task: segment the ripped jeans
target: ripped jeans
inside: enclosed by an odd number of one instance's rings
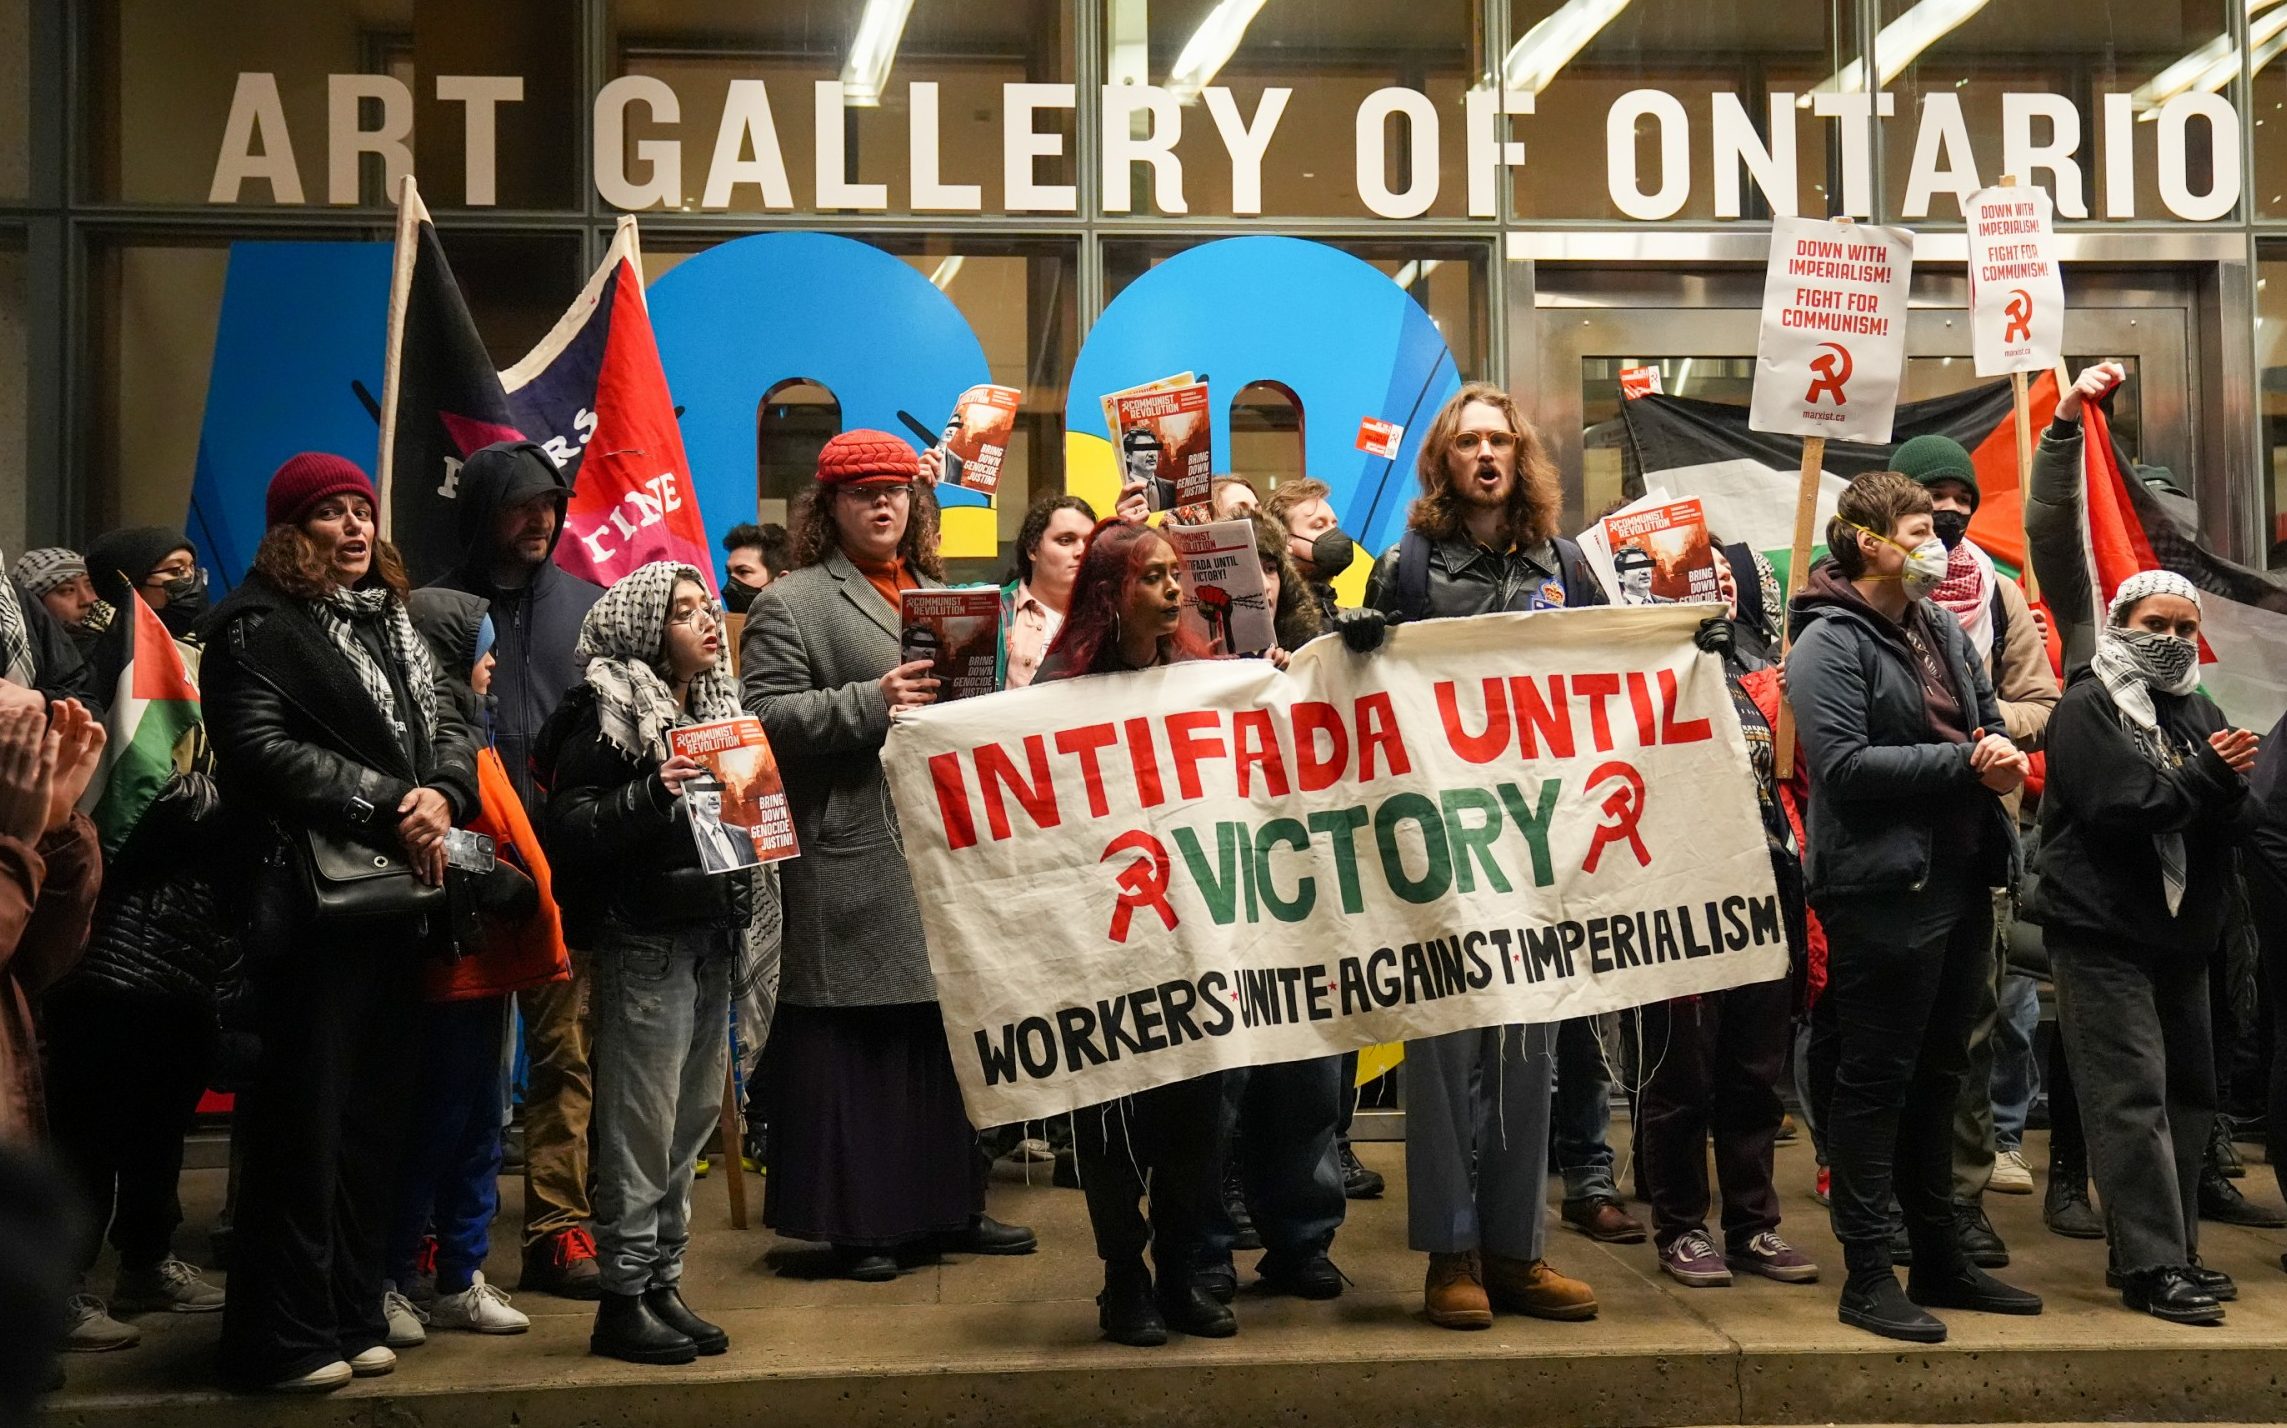
[[[594,1207],[602,1290],[623,1296],[678,1283],[689,1235],[690,1199],[696,1159],[719,1119],[728,1047],[728,1016],[737,938],[723,928],[697,927],[658,933],[637,932],[614,924],[607,927],[593,953]]]

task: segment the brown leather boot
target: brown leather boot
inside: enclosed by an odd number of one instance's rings
[[[1475,1250],[1458,1253],[1430,1253],[1423,1297],[1427,1316],[1434,1325],[1451,1329],[1488,1329],[1494,1321],[1478,1255]]]
[[[1570,1321],[1591,1319],[1599,1308],[1593,1291],[1587,1284],[1558,1273],[1544,1260],[1525,1260],[1489,1255],[1484,1257],[1486,1290],[1492,1303],[1502,1309],[1544,1319]]]

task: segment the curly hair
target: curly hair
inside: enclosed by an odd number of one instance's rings
[[[1154,547],[1174,555],[1173,547],[1159,531],[1111,517],[1097,523],[1082,558],[1067,615],[1048,654],[1074,674],[1104,673],[1126,667],[1120,658],[1119,616],[1145,564],[1156,554]],[[1160,640],[1157,662],[1166,663],[1205,657],[1207,652],[1189,630],[1179,626],[1175,633]]]
[[[1562,502],[1561,478],[1539,434],[1525,419],[1507,392],[1493,383],[1475,382],[1465,385],[1434,417],[1419,449],[1417,472],[1423,493],[1410,507],[1408,525],[1437,541],[1464,539],[1469,504],[1454,488],[1445,460],[1459,433],[1463,412],[1471,403],[1499,408],[1517,439],[1515,454],[1516,481],[1505,513],[1510,537],[1521,544],[1546,540],[1558,533]]]
[[[1266,574],[1276,574],[1280,589],[1273,615],[1278,646],[1292,652],[1322,632],[1322,620],[1317,600],[1293,559],[1287,530],[1281,522],[1259,512],[1253,519],[1258,556]]]
[[[831,552],[840,548],[839,532],[834,520],[832,502],[839,487],[816,485],[797,502],[791,534],[793,569],[803,569],[820,563]],[[897,552],[914,572],[942,581],[944,574],[940,548],[939,507],[931,487],[918,482],[913,485],[908,522]]]
[[[1083,498],[1068,494],[1051,494],[1041,498],[1028,509],[1016,539],[1014,560],[1006,579],[1029,583],[1032,578],[1037,549],[1056,513],[1063,510],[1074,510],[1092,525],[1098,520],[1093,507]]]
[[[270,527],[261,539],[248,572],[289,597],[305,600],[321,599],[333,586],[330,563],[314,541],[297,525],[281,524]],[[411,587],[401,555],[393,543],[375,538],[369,571],[356,588],[369,588],[377,581],[392,591],[401,604],[407,600]]]

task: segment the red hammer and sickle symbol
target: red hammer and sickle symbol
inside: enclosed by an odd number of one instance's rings
[[[1120,893],[1113,912],[1109,934],[1115,942],[1126,942],[1134,912],[1140,907],[1156,912],[1166,928],[1173,929],[1179,920],[1167,900],[1171,864],[1165,846],[1151,834],[1138,830],[1119,835],[1107,847],[1098,861],[1106,862],[1118,854],[1132,852],[1139,855],[1115,877]]]
[[[1830,396],[1837,408],[1847,403],[1844,388],[1852,373],[1854,364],[1848,349],[1837,343],[1820,343],[1820,354],[1812,359],[1809,365],[1815,376],[1804,398],[1806,404],[1815,404],[1822,392]]]
[[[1588,787],[1592,790],[1611,778],[1619,784],[1605,795],[1599,807],[1599,820],[1583,866],[1583,872],[1593,873],[1597,870],[1603,848],[1610,843],[1626,843],[1642,866],[1649,867],[1650,856],[1637,828],[1645,806],[1646,788],[1642,775],[1626,762],[1612,761],[1598,766],[1589,777]]]
[[[2033,301],[2026,290],[2011,290],[2010,298],[2003,311],[2008,319],[2002,338],[2004,343],[2030,340],[2030,326],[2033,310]]]

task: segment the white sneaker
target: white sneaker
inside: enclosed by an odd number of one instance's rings
[[[1018,1163],[1041,1164],[1052,1164],[1055,1159],[1054,1149],[1046,1139],[1038,1137],[1027,1137],[1019,1142],[1008,1157]]]
[[[425,1326],[430,1318],[400,1292],[392,1281],[385,1281],[383,1306],[387,1326],[384,1344],[390,1348],[408,1348],[420,1346],[426,1342]]]
[[[2020,1150],[2001,1150],[1996,1157],[1988,1188],[1999,1193],[2030,1195],[2034,1189],[2034,1180],[2028,1164]]]
[[[199,1268],[171,1256],[148,1269],[132,1270],[122,1266],[116,1279],[112,1307],[127,1313],[152,1312],[199,1313],[220,1311],[225,1305],[225,1290],[205,1281]]]
[[[429,1312],[429,1322],[436,1327],[462,1329],[485,1334],[516,1334],[529,1330],[531,1321],[528,1316],[512,1307],[506,1294],[484,1280],[482,1272],[473,1274],[471,1288],[456,1294],[440,1293]]]
[[[390,1374],[399,1362],[396,1353],[386,1345],[376,1345],[352,1357],[348,1362],[348,1367],[354,1377],[374,1377]]]
[[[67,1331],[63,1346],[68,1352],[103,1352],[133,1347],[140,1342],[140,1329],[111,1317],[103,1301],[93,1295],[83,1293],[72,1296],[67,1305]]]
[[[335,1390],[350,1382],[354,1373],[350,1363],[338,1360],[301,1375],[276,1381],[268,1385],[268,1391],[278,1393],[317,1393]]]

